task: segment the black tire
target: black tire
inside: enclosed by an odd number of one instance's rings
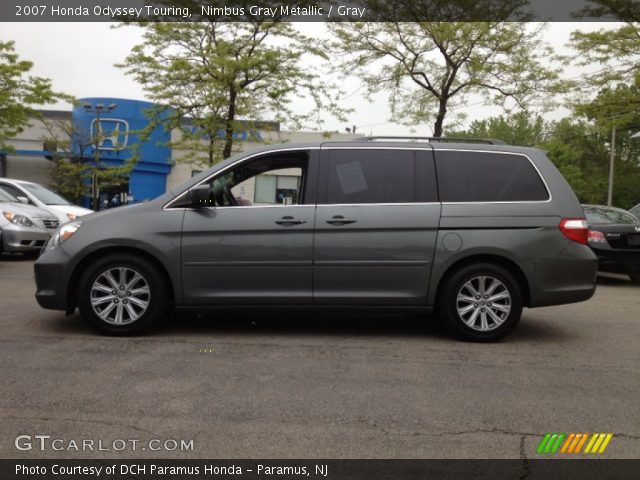
[[[82,318],[101,333],[109,335],[136,335],[144,332],[160,322],[167,310],[167,301],[168,295],[166,283],[162,274],[156,266],[148,260],[129,254],[114,254],[103,257],[91,264],[85,271],[80,279],[78,293],[78,305]],[[113,305],[108,301],[104,303],[116,310],[121,309],[122,313],[120,318],[121,322],[117,324],[115,318],[108,321],[100,317],[92,305],[92,298],[102,298],[97,295],[109,296],[109,293],[96,291],[93,287],[96,280],[101,286],[108,285],[103,274],[111,270],[122,268],[127,275],[125,282],[131,282],[136,272],[143,278],[130,288],[129,292],[142,291],[148,286],[148,295],[144,293],[138,293],[137,301],[147,302],[146,310],[134,303],[126,291],[111,297],[117,297],[114,302],[123,305]],[[119,280],[119,271],[113,270],[111,275],[115,280]],[[137,319],[128,312],[127,307],[140,315]],[[107,312],[107,318],[118,314]],[[122,289],[112,290],[117,292]],[[100,305],[98,309],[104,308]]]
[[[465,340],[480,342],[494,342],[504,337],[515,328],[520,319],[523,306],[522,294],[520,285],[510,272],[501,266],[490,263],[477,263],[465,266],[448,275],[441,288],[438,303],[438,315],[448,329],[455,335]],[[471,281],[471,285],[479,293],[479,277],[488,277],[498,281],[497,286],[490,298],[496,296],[498,292],[508,292],[509,298],[497,299],[492,302],[485,298],[478,299],[478,303],[472,303],[466,299],[458,301],[458,294],[467,294],[464,298],[471,297],[469,289],[465,286]],[[463,309],[467,307],[470,309],[465,321],[459,313],[458,308]],[[507,307],[510,311],[504,312],[496,309]],[[490,315],[496,315],[502,323],[497,322]],[[493,286],[489,280],[485,280],[487,287]],[[487,330],[481,330],[483,322]],[[477,300],[477,295],[472,297]]]
[[[636,284],[640,284],[640,275],[639,273],[636,273],[632,274],[628,274],[628,275],[632,282]]]

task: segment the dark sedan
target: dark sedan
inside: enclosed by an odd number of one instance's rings
[[[583,205],[589,227],[588,243],[598,257],[600,271],[616,273],[627,274],[633,282],[640,283],[640,219],[628,212],[619,208],[595,205]]]

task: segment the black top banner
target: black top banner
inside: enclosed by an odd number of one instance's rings
[[[246,1],[194,0],[1,0],[0,5],[0,22],[108,22],[125,20],[135,22],[163,21],[172,22],[223,21],[227,22],[257,21],[318,22],[330,21],[399,22],[506,21],[533,21],[556,22],[579,21],[640,21],[640,0],[393,0],[315,1],[299,0],[275,1],[262,0]]]

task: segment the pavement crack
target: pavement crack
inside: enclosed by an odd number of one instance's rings
[[[469,435],[481,433],[488,433],[508,435],[519,436],[522,438],[529,437],[541,437],[541,433],[511,431],[511,430],[497,428],[485,429],[480,428],[456,431],[447,431],[434,433],[426,432],[411,432],[393,431],[377,424],[377,423],[364,420],[361,422],[388,435],[399,436],[411,436],[436,437],[456,436]]]
[[[415,431],[416,432],[395,431],[382,426],[374,422],[363,420],[359,420],[363,423],[382,432],[387,435],[396,436],[409,436],[436,437],[457,436],[479,434],[483,433],[509,435],[521,437],[521,450],[524,446],[522,443],[526,437],[543,437],[545,433],[533,432],[523,432],[500,428],[478,428],[455,431],[445,431],[436,433]],[[614,433],[614,438],[625,438],[635,440],[640,440],[640,436],[622,433]]]
[[[617,438],[616,437],[620,438],[625,438],[635,440],[640,440],[640,436],[638,435],[632,435],[620,433],[615,433],[614,431],[613,436],[613,438]]]

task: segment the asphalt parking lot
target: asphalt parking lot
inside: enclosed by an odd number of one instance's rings
[[[614,432],[603,458],[638,458],[640,454],[640,367],[640,289],[621,277],[600,278],[596,296],[587,303],[526,311],[517,331],[500,344],[467,344],[449,338],[435,323],[413,316],[304,315],[287,313],[264,315],[209,314],[199,318],[174,319],[148,337],[112,338],[95,335],[78,316],[40,309],[34,300],[33,260],[6,255],[0,259],[0,353],[2,394],[0,398],[0,458],[433,458],[536,458],[535,449],[546,432]],[[19,435],[51,435],[67,440],[100,439],[109,447],[114,439],[193,439],[193,451],[62,451],[16,450],[13,440]]]

